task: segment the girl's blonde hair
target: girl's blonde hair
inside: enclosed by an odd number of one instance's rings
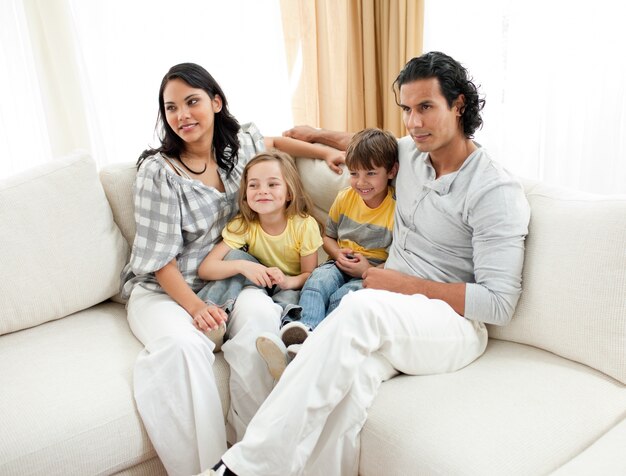
[[[306,192],[301,181],[296,167],[295,162],[291,156],[277,150],[272,150],[257,154],[248,162],[244,168],[242,175],[238,203],[240,212],[227,226],[229,231],[239,234],[247,231],[250,225],[259,221],[258,213],[252,210],[247,202],[247,185],[249,170],[255,165],[263,162],[274,161],[278,163],[287,188],[288,199],[287,201],[286,214],[287,218],[297,215],[304,217],[312,215],[313,206],[312,201]]]

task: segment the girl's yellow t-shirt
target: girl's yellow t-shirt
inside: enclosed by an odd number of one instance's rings
[[[295,276],[301,274],[300,258],[316,252],[322,246],[323,242],[317,221],[311,216],[304,217],[297,215],[289,218],[285,230],[279,235],[275,236],[267,234],[257,222],[250,224],[245,233],[238,233],[238,218],[233,219],[223,230],[222,235],[224,241],[231,249],[239,249],[247,245],[247,252],[253,256],[262,264],[269,267],[277,267],[287,275]]]

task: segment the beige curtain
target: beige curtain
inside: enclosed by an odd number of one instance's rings
[[[400,111],[395,102],[392,90],[392,84],[403,65],[411,58],[422,53],[422,41],[424,0],[281,0],[286,49],[292,89],[294,122],[338,130],[357,131],[365,127],[380,127],[400,136],[405,134]]]

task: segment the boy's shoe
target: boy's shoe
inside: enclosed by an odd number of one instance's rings
[[[256,342],[257,351],[266,363],[270,373],[275,380],[279,380],[286,367],[288,362],[287,355],[287,351],[286,347],[282,341],[277,335],[267,332],[257,337]]]
[[[309,328],[300,322],[298,321],[292,321],[283,326],[280,331],[279,335],[286,348],[294,344],[302,344],[307,338],[309,334]]]
[[[204,333],[215,345],[213,352],[215,353],[219,352],[224,341],[224,336],[226,332],[226,324],[222,323],[217,329],[206,331]]]
[[[293,344],[288,347],[287,348],[287,354],[290,362],[294,359],[302,346],[302,344]]]

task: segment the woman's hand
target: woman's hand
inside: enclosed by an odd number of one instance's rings
[[[345,152],[333,148],[329,148],[327,154],[324,159],[329,168],[334,172],[338,174],[342,174],[343,170],[339,165],[345,164]]]
[[[343,272],[355,278],[362,278],[365,271],[371,267],[371,265],[367,259],[360,253],[353,253],[352,250],[342,248],[339,253],[335,261],[338,268]]]
[[[240,272],[250,281],[259,286],[271,288],[273,285],[273,278],[269,268],[261,264],[242,260],[240,264],[241,268]]]
[[[227,321],[228,316],[224,310],[214,305],[211,305],[204,303],[196,309],[193,309],[190,313],[194,324],[198,329],[204,332],[217,329],[219,326]]]

